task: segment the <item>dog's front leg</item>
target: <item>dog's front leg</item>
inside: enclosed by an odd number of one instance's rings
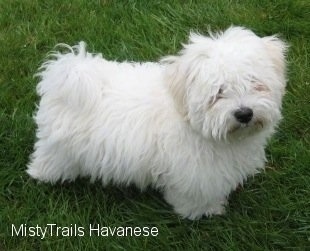
[[[166,189],[164,195],[165,199],[169,204],[173,206],[174,210],[183,217],[192,220],[198,219],[204,216],[220,215],[225,213],[225,206],[227,203],[227,197],[225,196],[221,197],[213,196],[213,194],[208,191],[204,192],[198,191],[185,191],[174,186]]]

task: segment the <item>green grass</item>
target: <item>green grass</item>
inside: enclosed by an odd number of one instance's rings
[[[307,0],[289,0],[201,1],[108,1],[72,1],[2,0],[0,4],[0,228],[0,250],[205,250],[310,250],[310,242],[310,70],[309,60],[310,50],[310,6]],[[231,195],[226,215],[193,222],[180,219],[163,200],[160,194],[151,190],[142,194],[134,188],[102,187],[99,183],[89,184],[88,180],[80,180],[70,184],[56,185],[38,184],[27,176],[25,172],[28,157],[33,148],[35,127],[32,117],[37,99],[35,89],[37,79],[32,78],[48,52],[58,43],[63,42],[73,45],[82,39],[87,42],[91,51],[102,52],[107,59],[128,60],[156,60],[162,56],[177,52],[191,29],[205,34],[210,26],[214,30],[225,28],[232,24],[246,26],[262,36],[278,33],[290,44],[287,93],[284,100],[283,111],[284,118],[278,131],[269,144],[267,150],[268,162],[266,172],[248,180],[245,186]],[[73,224],[86,227],[91,223],[98,223],[104,226],[156,226],[159,231],[158,237],[61,237],[49,236],[42,240],[36,237],[11,237],[11,224],[23,224],[44,226],[52,222],[64,227]]]

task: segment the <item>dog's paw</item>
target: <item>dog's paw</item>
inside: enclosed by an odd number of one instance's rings
[[[225,211],[225,206],[223,205],[219,205],[217,206],[213,206],[208,208],[207,210],[204,214],[205,216],[210,217],[214,215],[221,215],[225,214],[226,210]]]

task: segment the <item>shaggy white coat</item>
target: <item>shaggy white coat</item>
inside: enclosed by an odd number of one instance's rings
[[[284,53],[287,46],[275,36],[260,38],[250,31],[241,27],[232,27],[222,33],[212,34],[208,37],[192,33],[187,44],[178,55],[165,58],[157,63],[110,62],[104,59],[101,54],[93,54],[86,52],[84,43],[69,48],[68,54],[54,53],[52,59],[44,63],[39,74],[41,80],[37,87],[38,94],[41,98],[35,118],[37,125],[37,140],[27,171],[33,178],[46,182],[73,180],[80,176],[90,177],[91,181],[99,179],[105,184],[112,182],[116,184],[133,184],[142,189],[150,185],[162,191],[167,202],[173,206],[175,211],[182,216],[192,219],[223,213],[228,195],[249,176],[264,168],[265,157],[264,150],[267,140],[273,132],[281,117],[281,101],[285,87],[285,64]],[[245,124],[237,121],[233,113],[241,107],[250,107],[253,111],[253,119]]]

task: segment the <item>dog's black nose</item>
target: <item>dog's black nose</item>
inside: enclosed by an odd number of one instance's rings
[[[241,107],[241,108],[237,110],[234,114],[234,115],[237,120],[238,121],[242,123],[247,123],[252,119],[253,115],[253,110],[247,107]]]

